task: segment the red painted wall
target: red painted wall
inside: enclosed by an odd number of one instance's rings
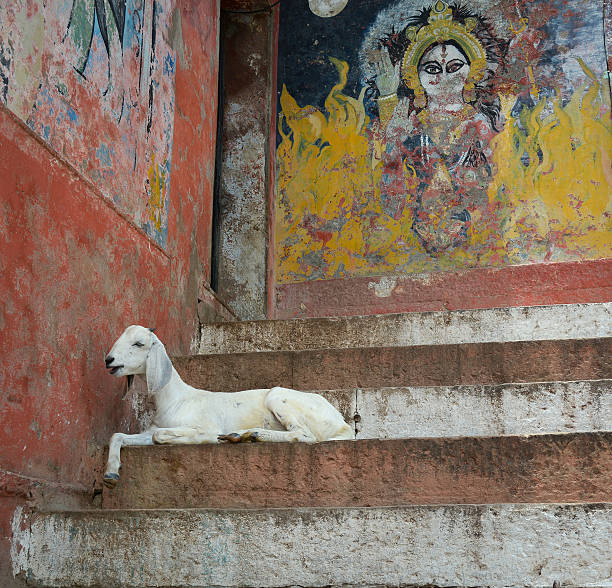
[[[609,302],[612,298],[612,259],[589,261],[524,265],[505,268],[483,268],[434,274],[373,277],[314,281],[295,284],[276,285],[274,318],[342,316],[354,316],[375,314],[448,310],[597,302]]]
[[[114,340],[128,324],[139,323],[155,327],[171,354],[188,353],[198,331],[199,317],[232,320],[232,315],[209,290],[212,195],[216,128],[219,6],[217,2],[192,3],[188,0],[178,0],[173,16],[173,47],[177,54],[172,151],[173,162],[166,248],[161,250],[141,229],[121,213],[91,180],[86,178],[4,106],[0,105],[0,271],[0,358],[0,585],[12,583],[8,553],[11,519],[15,506],[66,507],[95,505],[94,495],[101,484],[102,449],[112,432],[138,429],[132,406],[143,401],[132,391],[122,400],[125,384],[105,373],[103,358]]]

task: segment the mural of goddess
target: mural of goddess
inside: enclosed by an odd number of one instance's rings
[[[470,224],[477,222],[486,212],[488,204],[487,187],[492,176],[490,141],[504,126],[499,100],[494,90],[495,77],[503,67],[508,43],[495,37],[484,18],[459,5],[450,6],[440,0],[411,18],[403,29],[378,40],[378,50],[369,52],[376,72],[373,81],[377,97],[382,145],[381,205],[385,213],[399,219],[407,205],[413,217],[412,229],[427,253],[435,256],[467,241]]]

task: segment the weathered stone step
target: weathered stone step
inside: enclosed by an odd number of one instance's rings
[[[420,504],[587,502],[612,502],[612,432],[523,436],[342,441],[313,444],[262,443],[235,445],[163,446],[123,449],[121,479],[116,489],[103,491],[103,508],[240,508],[392,506]]]
[[[573,382],[549,382],[487,386],[409,387],[367,389],[321,392],[343,415],[348,423],[353,423],[357,414],[357,439],[378,438],[382,439],[416,437],[488,436],[608,430],[612,429],[612,380]]]
[[[192,385],[209,390],[232,391],[254,388],[266,388],[278,385],[303,390],[314,390],[408,386],[442,386],[523,382],[612,379],[612,337],[603,338],[475,343],[440,345],[418,345],[399,347],[337,349],[203,355],[175,358],[175,366],[184,379]]]
[[[610,336],[612,332],[612,303],[579,304],[412,313],[319,319],[301,319],[207,324],[202,326],[199,354],[338,348],[387,347],[418,345],[444,345],[448,344],[597,338]]]
[[[612,504],[503,504],[493,505],[411,506],[388,508],[229,510],[171,510],[47,513],[16,512],[12,550],[14,571],[34,586],[210,586],[225,587],[266,586],[270,587],[301,586],[427,585],[473,587],[551,587],[556,580],[562,586],[611,586],[610,554],[612,550]]]

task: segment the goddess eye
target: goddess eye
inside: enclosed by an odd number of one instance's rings
[[[140,342],[136,342],[132,345],[138,347],[143,347],[144,345],[144,344]]]
[[[421,71],[423,71],[428,74],[433,75],[434,75],[438,74],[442,72],[442,67],[436,62],[427,62],[421,66]]]
[[[449,63],[446,67],[446,72],[449,73],[454,73],[460,70],[465,64],[466,63],[458,59],[456,59],[449,62]]]

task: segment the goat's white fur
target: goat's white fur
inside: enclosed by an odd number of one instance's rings
[[[313,442],[354,439],[354,433],[338,411],[320,395],[278,387],[229,393],[200,390],[185,383],[173,367],[163,344],[151,330],[137,325],[132,325],[126,329],[113,346],[106,359],[106,366],[116,377],[145,374],[148,392],[155,397],[156,411],[151,428],[135,436],[116,432],[110,439],[108,463],[103,481],[111,487],[119,480],[120,450],[123,445],[184,444],[219,443],[219,436],[237,434],[244,440]]]

